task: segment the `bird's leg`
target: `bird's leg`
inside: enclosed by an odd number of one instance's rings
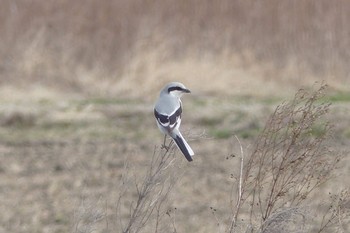
[[[167,152],[169,149],[168,145],[167,147],[166,144],[166,136],[168,135],[164,135],[164,141],[161,147],[163,150],[163,148],[166,149]]]

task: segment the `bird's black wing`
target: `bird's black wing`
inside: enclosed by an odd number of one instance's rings
[[[154,114],[157,120],[162,126],[167,127],[174,128],[177,124],[178,119],[181,118],[182,110],[182,108],[181,103],[179,107],[172,115],[166,115],[159,113],[155,108],[154,110]]]

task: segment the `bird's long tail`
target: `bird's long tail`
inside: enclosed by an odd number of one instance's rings
[[[193,160],[192,157],[194,154],[193,150],[191,148],[184,138],[183,138],[182,134],[178,131],[173,135],[172,139],[173,138],[176,144],[188,161],[191,162]]]

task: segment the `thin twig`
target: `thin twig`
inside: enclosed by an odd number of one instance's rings
[[[233,232],[234,227],[236,224],[242,201],[242,191],[243,175],[244,161],[244,157],[243,148],[241,143],[239,139],[236,135],[234,135],[238,142],[240,147],[241,156],[240,165],[240,171],[238,189],[238,196],[236,205],[236,209],[232,217],[231,224],[229,232]]]

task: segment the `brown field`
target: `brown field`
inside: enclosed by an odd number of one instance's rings
[[[159,232],[228,232],[236,195],[239,174],[240,146],[234,135],[241,141],[244,155],[248,156],[252,153],[269,117],[280,103],[291,100],[298,89],[315,90],[323,83],[329,85],[325,94],[317,103],[324,101],[332,103],[328,113],[320,118],[321,125],[327,121],[333,126],[331,136],[324,141],[330,161],[338,154],[343,159],[332,171],[330,180],[317,188],[298,206],[306,219],[289,223],[292,225],[304,225],[302,229],[295,230],[283,228],[285,232],[319,232],[322,217],[330,204],[342,190],[349,190],[350,161],[348,156],[350,135],[350,26],[350,3],[344,0],[286,1],[233,1],[225,0],[215,3],[211,1],[160,0],[148,1],[128,0],[26,1],[0,0],[0,112],[0,209],[0,232],[123,232],[140,194],[140,186],[150,170],[150,165],[155,155],[165,153],[160,148],[163,137],[157,129],[153,115],[153,104],[161,87],[170,81],[182,81],[193,93],[183,97],[184,111],[182,129],[196,154],[192,163],[188,163],[175,147],[170,154],[169,165],[153,184],[154,203],[159,207]],[[350,232],[350,202],[347,198],[339,205],[331,225],[321,232]],[[268,232],[257,229],[261,221],[254,222],[253,231],[248,231],[249,222],[248,205],[243,209],[235,232]],[[156,232],[157,216],[155,211],[140,228],[140,232]],[[313,137],[322,136],[322,126],[313,124]]]

